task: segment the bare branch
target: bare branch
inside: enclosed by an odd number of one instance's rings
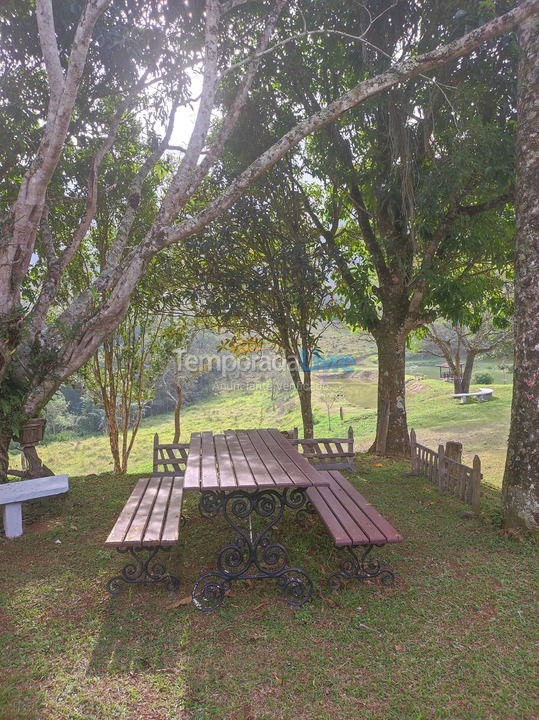
[[[86,62],[89,45],[96,22],[109,4],[111,0],[88,0],[76,29],[62,90],[54,112],[48,118],[40,145],[33,162],[23,178],[13,209],[13,234],[0,245],[0,312],[8,314],[19,305],[21,285],[29,266],[44,206],[48,186],[63,150],[78,90]],[[42,4],[41,28],[46,34],[39,39],[43,48],[48,43],[51,30],[51,14],[47,12],[47,4]],[[47,51],[47,61],[54,76],[59,72],[53,52]]]
[[[59,51],[57,43],[54,21],[52,4],[52,0],[37,0],[36,5],[36,14],[40,44],[47,72],[50,96],[49,101],[48,122],[56,112],[61,94],[64,88],[64,73],[60,61]]]

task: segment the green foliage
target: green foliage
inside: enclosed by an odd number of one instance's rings
[[[77,422],[77,417],[69,411],[68,403],[62,392],[57,392],[49,401],[45,407],[43,415],[47,421],[46,431],[49,438],[63,432],[75,429]]]
[[[474,377],[474,380],[476,384],[492,384],[493,382],[493,376],[487,372],[482,372],[480,373],[476,373]]]

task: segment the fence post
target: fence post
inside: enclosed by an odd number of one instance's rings
[[[480,495],[481,473],[481,462],[479,457],[475,455],[472,466],[473,468],[472,479],[472,483],[471,506],[474,513],[479,514],[480,510]]]
[[[462,450],[463,448],[462,443],[455,441],[447,441],[445,447],[445,456],[459,463],[463,462],[462,461]]]
[[[412,427],[410,434],[410,442],[411,464],[411,472],[417,476],[419,469],[418,465],[417,450],[417,442],[415,430]]]
[[[446,472],[444,458],[445,460],[445,453],[444,446],[440,444],[438,448],[438,466],[437,471],[438,475],[436,479],[437,479],[438,487],[441,490],[445,489],[445,478]]]
[[[153,472],[157,472],[159,468],[158,467],[157,463],[158,457],[158,453],[159,437],[157,433],[154,434],[153,447]]]

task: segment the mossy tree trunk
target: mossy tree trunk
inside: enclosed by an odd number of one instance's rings
[[[507,528],[525,528],[537,532],[539,528],[539,273],[539,46],[539,20],[536,16],[524,22],[519,30],[520,54],[518,79],[517,182],[517,238],[515,280],[515,350],[513,399],[508,451],[503,483],[504,523]]]
[[[383,455],[408,456],[410,451],[405,398],[405,353],[406,335],[401,327],[387,326],[379,329],[375,334],[378,351],[378,406],[376,439],[370,450]]]

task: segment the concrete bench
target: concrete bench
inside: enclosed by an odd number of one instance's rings
[[[22,503],[26,501],[66,493],[69,489],[68,476],[64,475],[54,476],[18,481],[0,485],[0,503],[3,507],[3,520],[5,535],[9,538],[17,537],[23,535]]]
[[[474,392],[470,393],[459,393],[453,394],[453,398],[460,398],[461,404],[466,404],[469,399],[476,398],[479,403],[484,401],[491,400],[493,396],[493,390],[490,388],[480,388],[479,391]]]

